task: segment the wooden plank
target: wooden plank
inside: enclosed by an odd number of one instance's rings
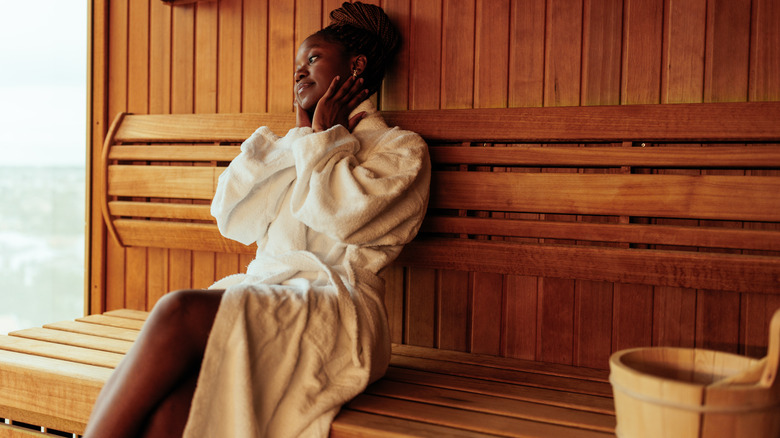
[[[554,166],[577,167],[618,167],[623,166],[648,167],[701,168],[705,167],[724,168],[772,168],[780,166],[780,147],[773,145],[749,146],[705,146],[643,147],[589,147],[511,147],[497,148],[446,146],[434,146],[429,147],[432,162],[444,164],[482,164],[516,166]]]
[[[3,389],[3,401],[0,407],[0,417],[6,418],[11,417],[19,421],[50,427],[59,430],[82,433],[94,402],[100,390],[112,371],[108,368],[92,366],[54,359],[7,351],[0,351],[0,385]]]
[[[256,0],[243,3],[243,25],[244,33],[243,37],[242,74],[242,112],[259,112],[267,110],[268,58],[268,0]]]
[[[550,406],[498,396],[481,394],[441,388],[436,388],[426,385],[418,385],[395,381],[380,380],[367,388],[364,394],[368,394],[395,399],[412,401],[440,406],[445,406],[468,412],[480,412],[507,417],[524,419],[541,422],[610,433],[614,432],[615,424],[615,419],[612,415],[587,412],[554,406]]]
[[[441,108],[472,108],[474,101],[474,64],[475,49],[474,45],[475,33],[474,17],[475,13],[475,0],[443,0],[441,23],[442,28],[441,49],[442,64],[448,67],[441,69]]]
[[[548,1],[546,16],[544,102],[544,106],[571,106],[580,104],[582,24],[582,0]]]
[[[500,355],[502,326],[501,311],[503,300],[503,276],[498,274],[479,272],[475,272],[470,275],[472,292],[470,296],[471,300],[468,307],[471,309],[470,316],[469,351],[474,353]],[[465,317],[462,321],[468,321]]]
[[[343,408],[331,424],[330,437],[335,438],[395,438],[410,437],[439,438],[443,436],[457,438],[486,437],[490,435],[460,429],[445,427],[427,423],[355,411]]]
[[[47,436],[40,432],[36,431],[26,428],[0,423],[0,437],[5,438],[27,438],[38,437],[38,438]]]
[[[567,364],[573,364],[574,296],[575,281],[571,279],[547,277],[546,273],[540,273],[539,277],[546,277],[540,279],[540,289],[538,306],[536,359],[545,362]]]
[[[141,311],[130,309],[118,309],[120,310],[109,311],[104,313],[104,315],[143,321],[147,319],[149,315],[149,311]]]
[[[395,60],[387,72],[380,93],[380,110],[406,110],[409,106],[409,88],[410,50],[411,44],[402,43]],[[411,3],[407,0],[384,0],[383,9],[396,26],[402,41],[410,41],[411,13]]]
[[[507,106],[509,59],[507,55],[509,51],[511,5],[509,0],[477,0],[476,10],[475,75],[473,79],[474,85],[474,108],[502,108]]]
[[[456,239],[440,239],[412,242],[405,248],[397,262],[407,266],[483,271],[519,275],[544,276],[642,284],[765,293],[778,293],[778,276],[780,272],[780,261],[769,257],[691,252],[681,253],[670,251],[565,246],[553,246],[491,242],[460,241]]]
[[[430,0],[426,1],[416,1],[411,3],[411,25],[409,43],[410,48],[409,73],[409,109],[436,109],[441,107],[442,39],[442,0]]]
[[[530,0],[520,3],[513,1],[511,7],[509,28],[510,28],[508,76],[508,107],[540,107],[543,103],[545,28],[546,22],[545,18],[546,0]]]
[[[76,321],[62,321],[60,322],[45,324],[44,328],[55,330],[61,330],[67,332],[78,333],[133,342],[137,339],[139,332],[138,330],[127,329]]]
[[[621,103],[626,104],[654,104],[660,101],[661,78],[662,72],[663,22],[664,0],[624,0],[624,25],[622,46]]]
[[[780,192],[780,178],[771,177],[704,175],[682,175],[548,174],[438,171],[432,177],[430,207],[458,209],[605,215],[620,215],[650,217],[695,218],[734,220],[780,221],[780,205],[775,194]]]
[[[232,161],[240,152],[240,146],[214,146],[191,144],[193,145],[166,145],[144,145],[136,146],[116,145],[112,146],[109,155],[109,160],[134,160],[157,161],[185,161],[189,162],[196,161]]]
[[[561,389],[550,389],[491,381],[476,377],[467,377],[442,374],[430,371],[403,368],[391,366],[382,380],[390,382],[405,382],[410,384],[450,389],[517,400],[521,400],[548,406],[556,406],[574,410],[610,415],[616,414],[612,397],[569,392]]]
[[[706,46],[704,75],[704,102],[741,101],[746,101],[748,97],[748,79],[750,50],[751,0],[737,0],[711,3],[707,7],[706,34]]]
[[[506,287],[506,302],[503,309],[505,316],[503,317],[505,322],[503,339],[502,356],[530,360],[535,359],[537,332],[538,286],[538,278],[529,276],[506,275],[505,283]]]
[[[109,202],[109,211],[112,216],[119,217],[139,217],[193,220],[216,222],[210,212],[210,205],[186,204],[177,204],[157,202],[114,201],[113,201]]]
[[[747,249],[774,251],[780,250],[780,232],[764,230],[661,225],[630,224],[575,223],[526,220],[513,220],[466,217],[429,216],[424,221],[421,231],[426,233],[485,234],[492,235],[536,238],[575,239],[582,241],[609,242],[619,242],[699,247]]]
[[[432,269],[419,269],[414,267],[408,269],[406,291],[407,291],[405,312],[406,318],[405,336],[404,343],[426,347],[433,347],[435,342],[435,330],[436,278],[436,272]]]
[[[177,249],[187,249],[234,253],[253,254],[257,251],[256,244],[246,246],[238,242],[222,237],[215,224],[181,223],[123,219],[117,219],[115,224],[124,244],[130,246],[146,246]]]
[[[126,354],[132,344],[131,342],[98,336],[74,333],[42,328],[30,328],[9,333],[9,336],[13,336],[39,340],[48,342],[74,346],[121,354]]]
[[[661,103],[680,103],[701,102],[703,96],[705,42],[706,0],[692,0],[684,2],[666,2],[664,10],[664,39],[663,70],[661,86]]]
[[[439,270],[440,293],[438,295],[437,310],[436,315],[437,319],[437,347],[445,350],[469,351],[469,324],[467,324],[469,312],[469,273],[464,271]]]
[[[131,196],[211,200],[216,190],[217,180],[225,168],[217,167],[164,166],[147,166],[113,165],[108,167],[109,194],[113,196]]]
[[[778,140],[778,127],[776,121],[780,115],[780,102],[734,102],[736,103],[655,105],[605,105],[592,107],[451,109],[447,110],[387,111],[382,114],[391,126],[396,125],[418,133],[429,140],[456,141],[467,139],[474,141],[502,141],[535,143],[549,141],[598,141],[602,142],[631,141],[647,142],[666,141],[755,141]],[[294,113],[261,113],[257,114],[142,115],[128,115],[117,133],[116,142],[201,142],[205,141],[241,142],[247,138],[261,125],[269,126],[274,132],[283,133],[294,125]]]
[[[776,25],[780,18],[780,6],[774,0],[757,0],[753,2],[751,22],[751,39],[749,101],[780,100],[780,62],[778,62],[778,52],[780,45],[780,31]]]
[[[294,55],[297,49],[294,45],[295,19],[295,0],[277,0],[268,2],[268,25],[267,30],[268,34],[267,85],[267,107],[270,112],[289,112],[292,108],[293,102],[292,95]]]
[[[125,329],[134,330],[139,330],[143,327],[144,321],[135,319],[130,319],[102,314],[98,315],[91,315],[76,319],[76,321]]]
[[[219,18],[218,35],[219,49],[217,55],[217,112],[224,113],[234,113],[241,112],[242,106],[242,92],[241,85],[242,81],[243,29],[242,10],[244,1],[240,0],[220,0],[218,4],[218,14]],[[289,67],[275,66],[287,72],[291,66],[290,62]]]
[[[607,1],[589,1],[584,3],[583,19],[582,75],[581,104],[588,105],[619,104],[621,84],[620,80],[621,66],[621,39],[623,32],[623,0],[609,0]]]
[[[393,399],[391,404],[385,398],[361,394],[348,404],[349,409],[418,421],[479,432],[514,437],[537,437],[564,436],[573,438],[586,437],[607,437],[614,434],[582,430],[584,429],[572,428],[476,412],[463,411],[456,409],[428,404]]]
[[[115,368],[124,355],[120,354],[67,345],[60,344],[14,336],[0,336],[0,350],[11,351],[29,355],[38,356],[101,367],[111,368]]]

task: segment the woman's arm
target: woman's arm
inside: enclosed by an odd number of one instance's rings
[[[425,143],[417,134],[395,128],[378,131],[369,145],[360,145],[357,138],[342,126],[335,126],[327,130],[300,138],[291,145],[297,173],[292,195],[292,209],[295,216],[311,228],[347,243],[362,245],[392,245],[403,244],[416,232],[427,205],[430,165]],[[385,124],[380,121],[366,120],[367,124]],[[359,153],[362,146],[370,148]]]

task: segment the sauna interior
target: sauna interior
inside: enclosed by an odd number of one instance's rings
[[[780,101],[780,1],[772,0],[373,0],[393,17],[405,40],[397,62],[375,99],[380,110],[578,106],[762,101]],[[101,190],[100,155],[110,123],[119,112],[139,114],[292,112],[293,55],[301,40],[328,23],[327,13],[342,3],[334,0],[228,0],[165,2],[158,0],[92,0],[90,10],[89,169],[88,247],[86,313],[97,313],[120,308],[149,310],[166,291],[207,287],[217,279],[244,270],[252,256],[166,248],[120,247],[107,233],[97,200]],[[386,300],[394,343],[606,369],[611,352],[635,346],[673,346],[706,348],[758,357],[766,353],[768,319],[780,306],[780,284],[774,294],[695,289],[440,270],[395,266],[385,273],[388,286]],[[711,226],[766,229],[777,228],[777,224],[722,221]],[[665,171],[697,176],[703,172],[775,172],[771,170],[715,170],[682,169]],[[668,225],[693,225],[690,220],[666,219]],[[575,216],[570,221],[594,221],[591,217]]]

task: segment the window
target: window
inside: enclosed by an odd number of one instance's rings
[[[0,333],[82,315],[84,310],[85,188],[87,85],[87,0],[44,0],[33,2],[5,2],[0,17],[0,169],[0,312]]]

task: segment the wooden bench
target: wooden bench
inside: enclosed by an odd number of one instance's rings
[[[524,282],[542,277],[548,285],[570,280],[687,288],[707,293],[776,295],[780,290],[780,102],[385,112],[388,123],[418,132],[429,142],[434,168],[429,211],[419,237],[405,249],[394,266],[385,272],[391,329],[407,344],[435,346],[443,349],[395,344],[389,374],[347,405],[333,424],[332,436],[371,436],[396,432],[410,435],[601,436],[614,434],[614,419],[606,370],[478,354],[479,344],[465,352],[447,351],[449,328],[467,327],[472,338],[489,344],[507,318],[488,313],[492,309],[522,309],[539,320],[556,318],[555,306],[537,307],[522,299]],[[104,196],[92,206],[103,210],[110,235],[123,245],[254,254],[254,249],[220,237],[208,209],[219,173],[238,152],[239,144],[262,123],[283,134],[295,121],[291,114],[211,114],[207,115],[119,115],[109,131],[104,150]],[[82,430],[95,396],[146,314],[124,310],[17,333],[0,340],[0,417],[78,434]],[[421,343],[420,327],[436,325],[437,341]],[[765,339],[747,339],[751,347],[765,347]],[[572,299],[545,288],[549,299]],[[607,318],[630,318],[618,310]],[[430,296],[440,304],[432,313]],[[28,340],[40,331],[40,341]],[[542,338],[556,335],[532,332]]]

